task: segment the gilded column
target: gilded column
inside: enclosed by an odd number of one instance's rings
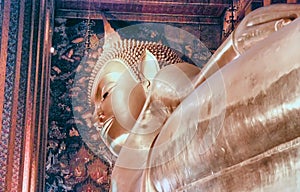
[[[1,177],[0,182],[0,191],[35,191],[43,186],[43,182],[39,178],[43,178],[43,166],[44,152],[43,148],[45,144],[44,140],[47,127],[48,83],[48,49],[50,45],[49,37],[50,23],[53,8],[52,1],[40,0],[41,1],[21,0],[8,0],[6,1],[1,1],[0,20],[0,45],[1,49],[0,56],[0,173]]]

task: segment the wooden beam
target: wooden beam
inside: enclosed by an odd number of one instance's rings
[[[225,9],[231,5],[229,3],[217,2],[218,1],[207,3],[209,2],[195,3],[173,3],[167,2],[169,3],[158,2],[150,1],[152,2],[126,3],[119,3],[113,2],[115,3],[107,2],[85,2],[78,0],[80,1],[63,1],[59,4],[55,5],[57,10],[61,9],[70,10],[82,11],[99,12],[115,12],[120,13],[124,12],[129,13],[158,14],[163,13],[173,15],[183,15],[206,16],[215,16],[220,17]]]
[[[294,3],[295,5],[297,2],[297,0],[287,0],[287,3],[292,4]]]
[[[111,12],[106,12],[105,15],[106,16],[108,20],[133,21],[153,22],[168,23],[174,23],[197,24],[214,24],[218,25],[222,23],[221,22],[220,17],[215,17],[191,15],[183,15],[161,14],[157,14],[137,13],[119,12],[115,12],[109,11]],[[68,9],[58,9],[56,12],[56,17],[59,18],[78,18],[83,19],[87,18],[96,19],[102,19],[101,12],[93,12],[76,10]]]

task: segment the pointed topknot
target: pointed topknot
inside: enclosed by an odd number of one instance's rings
[[[110,48],[116,43],[120,41],[121,41],[121,39],[118,33],[111,27],[110,23],[109,23],[103,13],[102,16],[104,27],[104,44],[103,46],[104,50],[108,50],[106,49]]]

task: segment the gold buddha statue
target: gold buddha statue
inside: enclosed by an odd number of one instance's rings
[[[94,112],[94,118],[96,125],[100,130],[102,138],[105,142],[113,154],[117,155],[136,121],[145,103],[148,93],[153,85],[160,86],[164,84],[157,85],[153,80],[156,75],[160,70],[162,66],[173,64],[177,64],[177,68],[181,66],[183,62],[174,51],[164,45],[152,42],[146,42],[131,40],[121,40],[119,36],[110,26],[108,22],[104,20],[106,31],[112,32],[106,35],[112,38],[104,40],[112,45],[104,44],[105,49],[103,53],[100,57],[92,73],[92,79],[89,86],[90,94],[90,100],[95,109]],[[188,69],[195,69],[195,71],[186,73],[188,75],[195,75],[199,72],[198,68],[189,64],[185,64]],[[110,43],[112,39],[114,42]]]
[[[247,15],[234,32],[219,48],[201,71],[198,67],[182,61],[173,50],[163,45],[151,42],[141,42],[133,40],[122,40],[105,19],[105,40],[104,51],[96,63],[89,85],[90,102],[94,109],[94,120],[103,140],[111,151],[118,157],[112,175],[112,191],[246,191],[263,190],[285,177],[295,180],[295,189],[299,189],[299,182],[300,173],[292,171],[297,164],[292,149],[300,143],[297,139],[300,135],[299,107],[300,89],[299,83],[300,71],[300,57],[299,53],[300,34],[299,5],[277,5],[259,9]],[[272,172],[263,173],[255,170],[255,166],[264,170],[268,167]],[[278,166],[289,167],[283,176],[279,170]],[[281,151],[287,145],[291,146],[285,151],[291,156],[285,156]],[[268,156],[273,155],[276,160],[268,160]],[[246,183],[240,183],[244,179]]]

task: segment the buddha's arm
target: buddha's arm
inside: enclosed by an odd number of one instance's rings
[[[180,63],[178,64],[170,65],[159,71],[152,83],[150,90],[149,96],[146,101],[143,109],[125,144],[124,144],[120,153],[113,171],[112,177],[113,185],[112,184],[113,191],[132,192],[136,191],[138,192],[142,191],[142,176],[143,172],[147,167],[147,163],[150,149],[165,122],[180,103],[193,89],[192,80],[199,71],[199,68],[190,64],[184,63]]]
[[[238,26],[236,30],[227,38],[212,56],[211,58],[193,81],[194,87],[199,86],[202,82],[221,68],[228,63],[238,57],[254,45],[268,37],[271,34],[277,31],[285,26],[294,20],[300,17],[300,5],[290,4],[276,4],[271,6],[258,9],[248,14],[241,22]]]
[[[171,191],[178,189],[197,189],[201,191],[244,191],[259,190],[268,185],[275,185],[277,178],[291,177],[295,179],[297,173],[294,170],[298,158],[294,152],[279,155],[284,150],[283,146],[289,145],[291,150],[300,143],[296,138],[300,136],[300,83],[300,56],[299,52],[300,34],[300,20],[297,19],[283,29],[254,45],[236,60],[228,64],[210,77],[179,105],[176,110],[168,120],[155,142],[150,154],[148,164],[149,168],[144,173],[144,190]],[[275,159],[267,161],[271,154]],[[255,166],[249,168],[252,162]],[[250,181],[242,184],[243,180]],[[278,187],[288,187],[289,183],[284,186]]]
[[[294,52],[288,52],[289,46],[285,46],[281,53],[275,57],[272,56],[273,50],[277,50],[278,44],[275,43],[279,37],[278,43],[286,44],[285,40],[292,41],[283,34],[268,41],[271,44],[262,44],[261,41],[267,36],[260,36],[262,37],[259,41],[248,39],[248,42],[255,42],[248,47],[246,46],[245,50],[252,49],[236,61],[231,62],[236,56],[243,52],[242,47],[241,52],[237,51],[233,39],[237,40],[236,36],[230,39],[217,51],[198,77],[194,79],[194,86],[199,88],[181,104],[171,116],[155,144],[153,141],[160,130],[161,123],[165,124],[165,120],[160,119],[161,116],[157,116],[158,120],[152,119],[155,123],[159,123],[158,127],[154,124],[150,124],[156,131],[151,135],[143,135],[137,139],[136,135],[132,134],[128,139],[128,144],[131,146],[121,150],[112,178],[119,190],[124,191],[124,187],[130,191],[141,191],[140,187],[151,188],[158,190],[159,186],[168,188],[169,183],[172,189],[191,183],[195,179],[204,178],[210,173],[216,169],[232,166],[236,161],[229,162],[232,154],[228,153],[224,158],[230,158],[220,162],[219,167],[213,163],[213,153],[207,154],[197,153],[197,149],[201,143],[205,128],[199,128],[199,126],[189,127],[194,123],[203,127],[206,123],[211,122],[212,130],[218,132],[218,126],[212,126],[222,122],[218,122],[224,114],[218,114],[219,111],[229,113],[233,104],[247,102],[253,95],[248,93],[257,94],[268,89],[271,83],[274,82],[294,67],[299,67],[299,62],[296,66],[284,63],[285,68],[281,71],[283,63],[282,60],[274,58],[288,58],[292,61]],[[231,136],[240,130],[236,127],[237,131],[230,130],[231,125],[239,121],[243,123],[243,119],[234,119],[234,123],[230,122],[230,118],[226,117],[224,122],[226,126],[222,130],[224,135],[217,138],[212,137],[211,139],[217,139],[217,142],[231,141],[231,139],[244,139],[239,137],[235,138]],[[240,109],[242,115],[248,115],[249,119],[252,115],[256,124],[260,118],[265,116],[256,116],[255,111],[247,111],[245,106],[241,105],[234,108],[237,115]],[[165,145],[164,141],[169,141],[169,137],[178,126],[186,134],[180,135],[181,139]],[[225,108],[211,108],[213,96],[209,94],[211,90],[214,95],[220,95],[221,99],[215,98],[216,103],[212,106],[222,106]],[[172,160],[165,164],[154,168],[146,169],[157,162],[164,163],[164,159],[170,160],[168,158]],[[266,27],[261,19],[253,19],[262,25],[256,25],[257,29]],[[181,147],[186,145],[191,141],[195,148],[187,150]],[[254,27],[247,31],[249,26],[245,24],[243,30],[250,34],[250,31],[257,31]],[[252,61],[257,59],[257,53],[263,53],[266,50],[267,54],[261,56],[260,61]],[[173,154],[183,149],[183,153],[173,159]],[[222,81],[215,81],[221,73],[226,80]],[[196,140],[190,140],[189,136],[194,136],[193,133],[197,133],[198,138]],[[284,104],[282,100],[275,98],[272,102]],[[235,146],[228,146],[228,148],[218,148],[222,151],[229,150]],[[279,17],[273,18],[267,17],[266,20],[272,22]],[[252,83],[257,84],[252,87],[247,87],[245,83]],[[299,42],[295,41],[290,46],[296,46],[296,51]],[[275,88],[270,88],[269,98],[272,92],[276,92]],[[265,112],[271,108],[265,106],[267,108],[259,107]],[[145,169],[143,180],[138,179],[143,173],[143,169]],[[226,97],[226,102],[222,105],[222,96]],[[195,102],[198,96],[202,99],[200,103]],[[248,158],[250,153],[246,153],[241,158]],[[283,9],[284,14],[291,15],[289,11]],[[170,148],[161,148],[157,152],[158,146],[166,146]],[[150,146],[154,146],[149,157]],[[260,47],[258,51],[250,46]],[[154,97],[159,101],[163,98],[161,97]],[[292,79],[296,77],[290,75],[288,79]],[[228,133],[232,138],[226,139]],[[270,29],[269,32],[272,33],[276,30]],[[141,161],[136,161],[140,155]],[[182,117],[180,109],[184,112]],[[142,169],[133,171],[138,167]],[[229,66],[223,66],[230,62]],[[153,102],[148,100],[148,104]],[[202,116],[198,116],[199,111]],[[129,185],[133,188],[125,187]],[[282,17],[287,15],[278,15]],[[215,147],[211,150],[217,150]],[[251,148],[246,150],[250,152]],[[143,111],[144,114],[148,109]],[[269,83],[267,87],[265,83]],[[173,97],[171,101],[175,101]],[[214,119],[211,115],[215,115]],[[139,149],[136,151],[131,149]],[[203,165],[199,165],[201,161]],[[300,38],[296,36],[295,39]],[[245,80],[242,78],[249,78]],[[247,127],[250,129],[254,127]]]

